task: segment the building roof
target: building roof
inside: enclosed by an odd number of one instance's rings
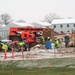
[[[6,25],[5,24],[1,24],[0,27],[5,27]]]
[[[1,25],[0,27],[0,31],[1,29],[4,30],[9,30],[11,26],[12,27],[34,27],[34,25],[24,22],[11,22],[10,24],[6,25]]]
[[[51,26],[51,24],[47,22],[33,22],[32,24],[35,26],[42,27]]]
[[[30,26],[34,27],[34,25],[24,22],[12,22],[12,23],[17,25],[20,26]]]
[[[38,22],[38,24],[45,26],[50,26],[51,24],[47,22]]]
[[[75,19],[56,19],[52,21],[52,24],[66,24],[71,23],[75,23]]]

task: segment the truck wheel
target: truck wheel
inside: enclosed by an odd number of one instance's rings
[[[15,40],[19,41],[22,40],[20,39],[22,38],[15,36],[10,39],[13,41],[17,41]]]

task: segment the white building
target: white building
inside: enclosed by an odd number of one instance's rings
[[[63,32],[67,33],[67,32],[71,33],[72,31],[75,32],[75,19],[57,19],[52,21],[52,26],[54,27],[54,31],[59,33],[63,33]]]
[[[32,25],[36,26],[34,27],[39,27],[43,28],[47,27],[51,27],[51,24],[47,22],[33,22]]]
[[[8,37],[10,31],[10,27],[24,27],[28,26],[35,27],[33,25],[25,22],[13,22],[8,25],[0,25],[0,34],[1,38],[8,38]]]
[[[29,26],[34,27],[34,25],[24,22],[14,22],[10,23],[10,24],[5,26],[4,28],[3,26],[3,30],[10,30],[10,27],[24,27]]]

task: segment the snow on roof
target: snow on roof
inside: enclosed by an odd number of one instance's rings
[[[51,27],[51,24],[47,22],[33,22],[32,24],[36,27],[48,27],[46,26]]]
[[[56,19],[52,21],[52,24],[62,24],[71,23],[75,23],[75,19]]]
[[[51,24],[47,22],[35,22],[38,24],[44,26],[51,26]]]
[[[51,24],[47,22],[38,22],[38,24],[45,26],[50,26]]]
[[[34,25],[24,22],[14,22],[12,23],[20,26],[30,26],[34,27]]]
[[[1,25],[0,26],[1,27],[5,27],[7,25],[3,24]]]

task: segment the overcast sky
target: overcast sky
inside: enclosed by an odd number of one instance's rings
[[[59,15],[59,16],[64,18],[71,17],[75,18],[75,0],[0,0],[0,15],[4,13],[6,13],[10,14],[11,18],[15,20],[23,19],[24,20],[28,22],[38,22],[44,20],[44,17],[50,13],[55,13]]]

